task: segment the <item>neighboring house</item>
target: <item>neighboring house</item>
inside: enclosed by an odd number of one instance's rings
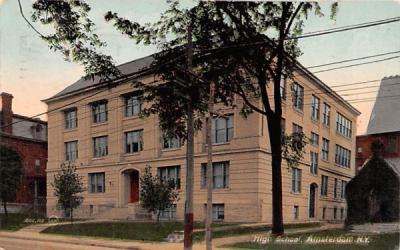
[[[400,94],[400,76],[397,75],[392,77],[386,77],[382,79],[377,98],[373,108],[368,126],[366,135],[357,136],[357,153],[356,160],[357,168],[357,173],[361,168],[372,155],[371,146],[374,141],[380,141],[383,145],[383,158],[396,161],[396,159],[400,159],[400,100],[398,97]]]
[[[23,168],[23,172],[20,186],[18,190],[14,201],[10,205],[10,211],[18,211],[22,208],[27,209],[33,209],[38,212],[45,213],[46,191],[46,174],[47,152],[47,123],[38,119],[33,119],[25,116],[14,114],[12,110],[12,103],[13,95],[2,92],[0,95],[0,145],[10,148],[17,152],[22,160]]]
[[[387,222],[399,222],[399,207],[400,187],[399,183],[400,179],[400,161],[398,157],[396,161],[393,158],[389,160],[385,160],[382,155],[382,145],[379,141],[375,141],[371,148],[372,156],[361,169],[360,171],[349,183],[346,190],[346,199],[348,203],[348,212],[346,220],[346,225],[357,224]]]
[[[129,79],[111,89],[97,79],[93,81],[81,79],[57,94],[45,100],[49,110],[60,109],[48,115],[49,128],[49,158],[47,170],[47,179],[50,183],[64,161],[74,162],[87,190],[83,193],[84,201],[75,214],[80,217],[115,218],[138,217],[140,213],[139,202],[139,177],[147,166],[151,166],[153,171],[161,176],[176,179],[181,198],[176,205],[162,213],[162,217],[183,220],[185,196],[185,146],[178,140],[164,137],[155,115],[142,120],[139,115],[144,106],[140,93],[132,89],[132,80],[148,83],[154,82],[155,77],[146,70],[154,59],[150,56],[118,66],[123,73],[131,75]],[[355,175],[355,150],[356,120],[359,112],[320,80],[298,63],[295,83],[283,78],[281,89],[283,100],[283,123],[286,133],[303,132],[312,139],[298,168],[289,169],[283,159],[283,211],[285,223],[327,220],[344,220],[346,213],[346,205],[344,197],[346,183]],[[241,99],[237,98],[235,108],[220,107],[226,116],[213,120],[214,161],[213,178],[213,218],[217,221],[244,222],[272,222],[272,199],[271,154],[265,118],[257,113],[250,114],[246,120],[240,114]],[[205,168],[207,161],[207,152],[205,127],[195,136],[194,201],[194,220],[203,220],[205,216],[206,193],[205,180]],[[62,214],[57,208],[52,186],[48,184],[47,216]],[[258,106],[261,100],[254,100]]]

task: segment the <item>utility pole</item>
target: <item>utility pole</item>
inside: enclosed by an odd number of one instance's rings
[[[187,77],[188,81],[189,99],[187,109],[187,136],[186,169],[186,196],[185,207],[184,230],[184,250],[192,250],[192,244],[193,222],[194,218],[193,213],[193,188],[194,180],[193,182],[194,162],[194,134],[193,111],[192,101],[193,93],[191,92],[193,89],[191,85],[193,84],[190,81],[190,77],[191,76]],[[193,53],[192,36],[192,28],[191,23],[188,25],[187,42],[187,68],[188,72],[191,72],[192,66]]]
[[[210,83],[210,91],[209,96],[208,109],[209,115],[207,123],[207,137],[208,155],[206,179],[207,181],[206,186],[207,184],[207,202],[206,225],[206,250],[212,250],[212,237],[211,233],[212,233],[211,229],[212,219],[212,200],[213,178],[212,147],[212,123],[214,104],[214,91],[215,85],[212,80]]]

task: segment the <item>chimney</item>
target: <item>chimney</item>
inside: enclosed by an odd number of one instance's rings
[[[13,96],[12,95],[8,93],[2,92],[0,95],[1,103],[0,101],[1,119],[1,131],[7,133],[12,134],[12,124],[13,120],[12,103]]]

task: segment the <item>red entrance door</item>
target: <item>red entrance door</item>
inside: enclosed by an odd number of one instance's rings
[[[134,203],[139,201],[139,175],[137,171],[135,171],[130,173],[130,203]]]

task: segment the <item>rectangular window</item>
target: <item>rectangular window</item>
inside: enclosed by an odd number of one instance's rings
[[[336,220],[337,218],[337,207],[334,207],[333,214],[334,219]]]
[[[213,204],[212,207],[212,217],[213,221],[223,221],[224,219],[224,204]]]
[[[177,208],[176,204],[172,204],[171,207],[165,209],[161,211],[160,212],[160,218],[163,219],[175,219],[176,217],[176,206]]]
[[[92,193],[101,193],[105,192],[105,176],[104,172],[100,173],[90,173],[89,176],[89,191]]]
[[[328,176],[326,176],[322,175],[321,178],[321,196],[327,196],[328,190]]]
[[[351,151],[337,144],[336,143],[335,159],[335,163],[340,166],[343,167],[350,168],[351,160]]]
[[[177,189],[180,189],[180,166],[172,166],[168,167],[162,167],[158,168],[158,174],[161,179],[166,180],[173,180]]]
[[[299,206],[294,206],[293,209],[293,219],[296,220],[299,218]]]
[[[294,83],[293,86],[293,90],[292,88],[293,94],[293,107],[298,110],[301,111],[303,111],[304,99],[304,88],[300,85],[298,83]]]
[[[301,191],[301,170],[297,168],[292,168],[292,192],[296,193],[300,193]]]
[[[346,188],[347,182],[347,181],[342,180],[341,183],[341,192],[340,197],[341,199],[345,199]]]
[[[310,143],[315,146],[318,146],[319,144],[319,135],[313,132],[311,132],[311,134]]]
[[[229,115],[225,117],[213,118],[212,123],[212,139],[213,143],[226,143],[230,141],[233,137],[233,115]]]
[[[175,137],[168,137],[168,136],[164,134],[162,138],[162,145],[163,149],[171,149],[180,148],[181,146],[181,140],[179,138]]]
[[[73,161],[77,159],[78,157],[78,141],[72,141],[68,142],[65,142],[65,160],[68,161]]]
[[[310,152],[310,173],[316,175],[318,171],[318,153],[314,152]]]
[[[100,157],[107,156],[108,154],[108,136],[100,136],[102,137],[97,137],[93,138],[93,156],[96,157]]]
[[[326,103],[324,103],[323,110],[323,124],[328,127],[330,126],[330,106]]]
[[[285,119],[283,118],[281,118],[281,140],[283,145],[286,131],[286,126]]]
[[[97,102],[92,104],[92,105],[93,123],[102,123],[107,121],[107,101],[100,101],[102,102]]]
[[[77,127],[77,109],[75,108],[73,109],[69,109],[71,110],[64,111],[64,115],[65,129],[72,129]]]
[[[215,162],[217,163],[213,163],[213,188],[215,189],[228,188],[229,184],[229,162]],[[207,172],[206,174],[207,168],[207,164],[202,164],[202,178],[201,186],[202,188],[206,188],[207,178]]]
[[[323,207],[322,210],[322,219],[325,219],[326,215],[326,207]]]
[[[346,137],[351,138],[352,132],[352,122],[341,114],[339,113],[337,113],[336,126],[336,132]]]
[[[142,112],[143,108],[143,98],[142,94],[138,93],[134,94],[133,94],[125,96],[125,115],[126,117],[137,116]]]
[[[295,123],[293,123],[293,134],[298,134],[303,132],[303,127],[302,127],[299,125]]]
[[[337,194],[338,180],[336,177],[334,180],[334,198],[337,198]]]
[[[311,118],[314,120],[319,120],[320,114],[320,99],[314,95],[312,95],[311,106]]]
[[[139,152],[143,150],[143,130],[137,130],[133,131],[127,132],[125,134],[125,153],[130,153]]]
[[[281,99],[284,100],[286,99],[286,89],[287,81],[284,75],[281,76],[280,85],[280,89]]]
[[[344,208],[341,208],[340,211],[340,217],[343,221],[344,217]]]
[[[329,161],[329,140],[325,138],[322,138],[322,159],[326,161]]]

